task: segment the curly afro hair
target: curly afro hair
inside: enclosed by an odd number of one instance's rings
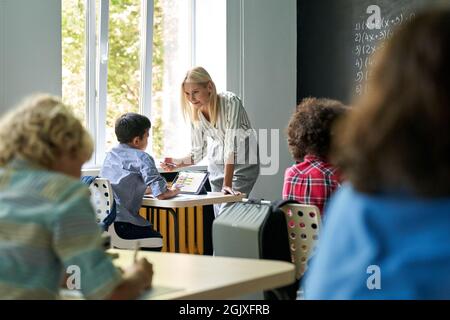
[[[305,155],[310,154],[323,158],[328,158],[332,133],[332,128],[333,124],[337,118],[344,114],[347,108],[340,101],[322,98],[304,98],[297,107],[289,122],[287,129],[288,140],[287,140],[290,153],[296,161],[301,161]]]

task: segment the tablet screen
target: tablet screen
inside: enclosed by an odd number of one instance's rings
[[[207,172],[198,172],[182,171],[178,173],[176,180],[173,183],[173,185],[178,187],[182,193],[196,193],[200,191],[206,181],[208,174]]]

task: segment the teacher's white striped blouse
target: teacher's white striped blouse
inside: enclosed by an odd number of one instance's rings
[[[215,162],[230,163],[230,158],[236,160],[237,146],[242,140],[254,133],[247,114],[239,97],[233,93],[229,92],[218,93],[220,103],[218,117],[215,127],[205,118],[201,112],[199,114],[199,121],[191,125],[191,135],[192,143],[191,156],[195,164],[199,162],[206,156],[207,148],[207,138],[210,137],[216,145],[222,149],[220,153],[215,155],[210,161],[214,160]]]

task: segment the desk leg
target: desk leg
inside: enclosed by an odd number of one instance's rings
[[[159,231],[163,237],[163,247],[162,251],[165,252],[170,252],[169,232],[168,231],[168,218],[166,218],[170,215],[165,211],[160,209],[161,208],[155,208],[156,213],[155,216],[157,216],[159,221],[158,225]]]
[[[151,219],[152,223],[154,226],[158,226],[159,225],[158,220],[158,212],[155,212],[155,208],[151,208]]]
[[[195,239],[195,207],[189,207],[187,208],[188,212],[187,218],[188,222],[187,224],[188,234],[188,249],[190,254],[195,254],[196,252]]]
[[[150,206],[146,206],[144,207],[148,210],[150,209],[154,218],[155,223],[154,224],[155,228],[158,222],[158,215],[160,214],[160,209],[167,210],[167,211],[173,218],[174,224],[174,228],[175,248],[175,252],[179,252],[179,226],[177,217],[178,215],[178,209],[168,208],[163,208]],[[170,246],[170,242],[169,239],[167,239],[167,248],[171,247]],[[153,210],[156,210],[156,214],[154,214]],[[166,239],[169,235],[168,231],[167,234]],[[169,221],[167,221],[167,225],[169,225]],[[159,219],[159,220],[163,220],[164,219]]]
[[[146,220],[150,222],[153,226],[153,227],[156,231],[160,231],[157,220],[158,212],[155,215],[154,209],[156,208],[150,207],[144,207],[146,210]]]
[[[180,253],[188,253],[186,246],[186,218],[187,208],[180,208],[178,212],[179,232],[179,243]]]
[[[159,213],[158,211],[155,215],[154,209],[156,208],[143,206],[141,209],[145,209],[145,219],[151,223],[155,231],[161,232],[160,229],[159,224],[158,226],[157,216]],[[142,217],[142,214],[141,215]]]
[[[203,232],[203,208],[202,206],[198,206],[194,208],[194,213],[196,217],[196,238],[197,248],[198,254],[203,255],[204,251]]]
[[[174,220],[172,219],[171,218],[172,215],[166,210],[167,222],[167,234],[170,234],[171,230],[174,230],[174,235],[178,232],[174,226]],[[175,237],[168,237],[169,248],[170,248],[169,252],[176,252],[175,243]],[[179,217],[179,213],[177,211],[177,218]]]
[[[179,252],[179,228],[177,216],[178,216],[178,208],[175,209],[175,210],[172,208],[167,208],[167,211],[172,215],[174,223],[174,228],[175,246],[175,252]]]

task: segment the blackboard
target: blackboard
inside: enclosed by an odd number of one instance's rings
[[[370,76],[367,67],[373,63],[372,54],[382,46],[384,40],[392,36],[392,32],[398,26],[405,23],[421,10],[432,7],[450,4],[450,0],[320,0],[316,1],[304,0],[297,0],[297,102],[307,96],[335,98],[349,104],[354,96],[362,94],[365,90],[365,80]]]

